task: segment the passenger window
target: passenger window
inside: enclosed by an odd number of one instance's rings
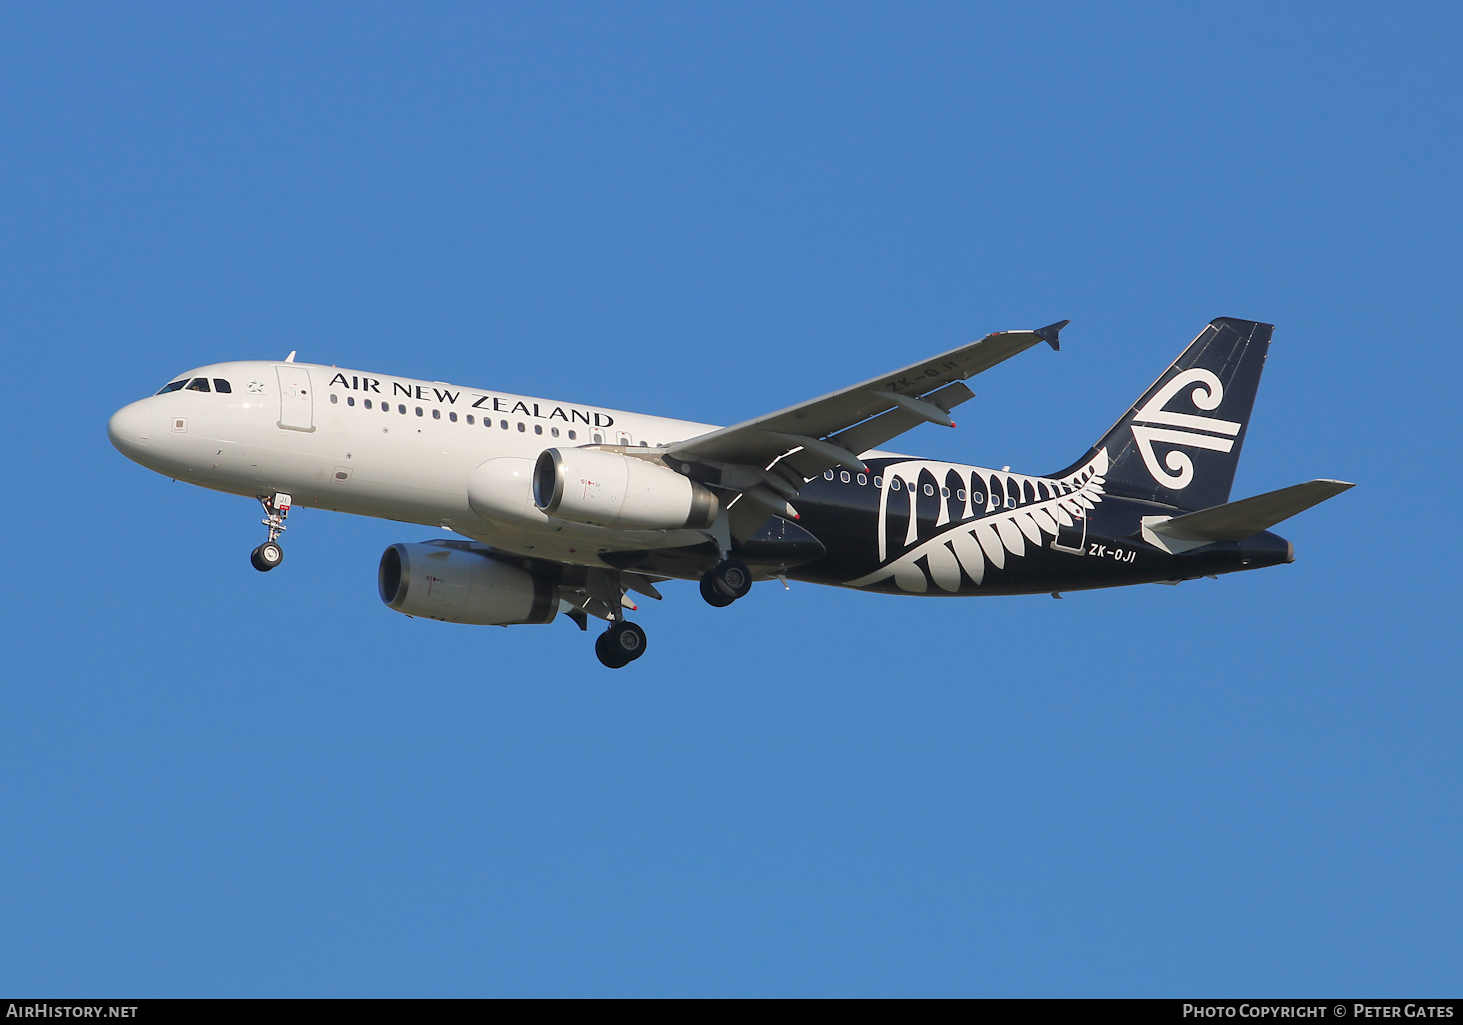
[[[941,498],[948,498],[950,495],[950,490],[946,487],[941,487]]]
[[[406,407],[402,404],[398,404],[398,411],[400,415],[406,415],[407,411]]]
[[[466,422],[469,426],[475,424],[475,420],[474,415],[470,414],[466,414]]]
[[[900,478],[896,477],[891,479],[890,486],[891,490],[896,491],[901,491],[901,483]]]
[[[967,499],[967,493],[965,489],[958,489],[956,497],[958,501],[963,502]]]
[[[868,480],[865,474],[859,474],[857,477],[857,483],[861,486],[867,485]]]
[[[213,379],[214,388],[217,393],[231,394],[231,387],[228,381],[223,379]]]
[[[834,470],[828,469],[823,475],[826,480],[832,481],[834,478]]]
[[[155,394],[159,395],[174,392],[183,388],[188,383],[188,379],[177,380],[166,385]]]
[[[643,440],[639,443],[639,447],[648,447],[647,442]]]
[[[934,496],[934,489],[933,485],[926,483],[928,484],[923,485],[923,491],[926,496]]]
[[[521,433],[525,432],[525,424],[522,422],[517,422],[517,430]]]
[[[347,396],[346,401],[347,405],[353,407],[355,404],[355,400],[353,396]]]
[[[449,418],[451,422],[457,422],[459,416],[454,412],[449,412]]]
[[[330,402],[333,404],[338,404],[338,396],[334,393],[330,393]]]
[[[543,430],[541,425],[535,425],[534,430],[535,435],[542,435]]]
[[[204,378],[194,379],[187,387],[187,390],[191,390],[201,392],[210,392],[209,381]]]
[[[432,416],[433,416],[433,419],[439,420],[441,419],[440,410],[434,408]]]
[[[576,440],[576,431],[572,430],[568,430],[568,440]]]
[[[500,421],[500,426],[502,430],[509,430],[509,423],[505,420]]]
[[[551,436],[555,438],[559,437],[559,429],[556,427],[551,427],[550,432]]]
[[[873,479],[873,483],[875,487],[882,487],[883,485],[882,477],[876,475]]]
[[[601,435],[598,433],[593,433],[593,439],[594,443],[602,443],[603,440]]]
[[[851,480],[851,474],[846,470],[840,472],[839,476],[841,483],[849,483]]]
[[[424,416],[422,407],[415,407],[415,415],[420,417]]]
[[[372,402],[369,398],[364,400],[363,404],[365,409],[372,409]]]

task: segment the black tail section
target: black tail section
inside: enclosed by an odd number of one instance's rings
[[[1188,510],[1200,510],[1227,503],[1273,329],[1272,325],[1221,317],[1211,322],[1121,419],[1073,469],[1081,467],[1099,450],[1105,448],[1110,462],[1104,487],[1110,493]]]

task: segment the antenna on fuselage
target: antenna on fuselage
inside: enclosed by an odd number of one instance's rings
[[[285,359],[284,362],[289,363],[295,362],[296,350],[292,350],[289,354]]]

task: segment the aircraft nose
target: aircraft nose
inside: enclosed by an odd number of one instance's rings
[[[147,447],[152,425],[152,409],[146,400],[139,400],[123,407],[114,413],[108,423],[108,435],[112,444],[125,455],[131,456],[136,452]]]

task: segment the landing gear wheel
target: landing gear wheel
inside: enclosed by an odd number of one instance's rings
[[[735,599],[722,594],[717,588],[711,574],[709,573],[700,579],[700,591],[703,598],[711,606],[720,608],[731,605]]]
[[[713,568],[702,580],[710,580],[710,589],[718,592],[732,602],[744,596],[750,591],[752,584],[752,576],[745,564],[735,559],[726,559]],[[703,595],[707,593],[703,588]]]
[[[596,641],[595,649],[600,661],[609,668],[620,668],[643,655],[646,648],[646,634],[638,625],[626,620],[613,623]]]
[[[621,668],[628,664],[629,659],[609,649],[607,634],[600,634],[595,641],[595,652],[602,664],[611,669]]]
[[[251,562],[255,569],[264,573],[276,567],[282,562],[283,554],[281,546],[270,540],[254,549],[251,555]]]

